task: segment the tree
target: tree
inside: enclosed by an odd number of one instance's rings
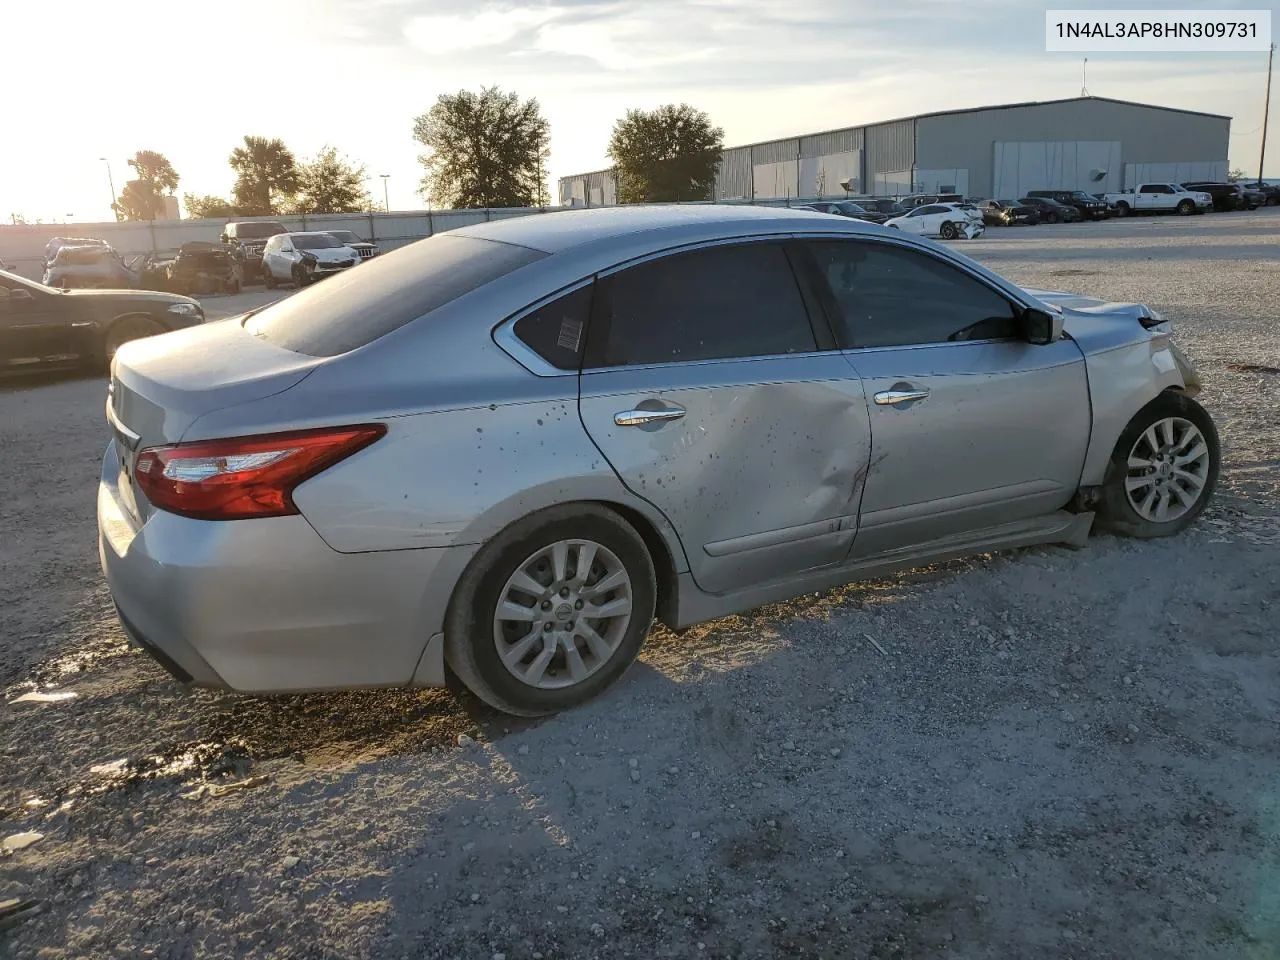
[[[537,99],[521,101],[515,92],[505,93],[495,86],[440,96],[430,110],[415,119],[413,137],[431,152],[418,157],[426,171],[418,192],[438,205],[456,208],[542,206],[548,201],[543,171],[549,155],[549,123],[542,117]]]
[[[1230,171],[1227,176],[1227,181],[1230,183],[1236,183],[1244,180],[1249,176],[1243,169],[1235,168]]]
[[[723,148],[723,129],[713,126],[707,114],[686,104],[661,106],[652,111],[630,110],[615,124],[608,147],[608,155],[614,161],[619,203],[663,202],[710,199]]]
[[[339,155],[334,147],[325,146],[311,162],[302,164],[298,169],[297,192],[290,204],[290,212],[303,214],[346,213],[370,210],[370,197],[365,186],[366,169],[363,165],[357,166]]]
[[[237,211],[231,203],[223,198],[210,195],[202,196],[188,193],[183,195],[183,202],[188,218],[196,219],[205,218],[221,218],[235,216]]]
[[[134,167],[137,177],[126,184],[116,206],[117,210],[129,220],[153,220],[164,213],[163,195],[167,191],[170,195],[176,189],[180,178],[170,162],[162,153],[149,150],[139,150],[128,161],[129,166]]]
[[[294,194],[298,186],[298,170],[294,155],[280,139],[245,135],[244,146],[235,148],[229,158],[229,164],[237,175],[233,190],[234,203],[239,213],[245,216],[270,216],[276,212],[278,203]]]

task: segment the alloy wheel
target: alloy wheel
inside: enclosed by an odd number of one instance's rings
[[[493,621],[493,637],[499,658],[509,673],[525,684],[542,689],[560,689],[580,683],[604,667],[618,650],[632,618],[632,578],[619,558],[605,546],[587,539],[559,540],[537,551],[522,562],[500,591]]]
[[[1128,456],[1125,491],[1130,505],[1139,516],[1148,521],[1163,523],[1178,520],[1194,507],[1204,493],[1211,464],[1209,446],[1199,428],[1189,420],[1178,417],[1165,417],[1150,425],[1136,440]]]

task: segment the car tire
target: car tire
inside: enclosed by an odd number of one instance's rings
[[[1117,203],[1116,208],[1116,217],[1126,217],[1131,215],[1132,211],[1128,203],[1122,201]]]
[[[292,278],[296,288],[301,289],[306,286],[307,282],[305,271],[300,267],[295,266],[292,270]]]
[[[1196,212],[1196,205],[1193,201],[1187,200],[1183,200],[1178,203],[1176,207],[1176,212],[1183,216],[1188,216]]]
[[[271,270],[264,265],[262,272],[263,280],[265,288],[269,290],[275,290],[278,286],[278,282]]]
[[[599,504],[572,504],[545,509],[512,524],[482,547],[457,583],[445,621],[445,657],[451,670],[477,697],[498,710],[517,716],[540,716],[566,710],[591,699],[615,682],[635,659],[650,628],[656,604],[656,579],[652,559],[640,534],[620,516]],[[604,597],[600,610],[616,605],[627,613],[589,621],[578,612],[586,602]],[[585,583],[572,588],[583,549],[591,549],[592,560]],[[618,584],[602,594],[592,592],[592,585],[606,582]],[[502,609],[515,611],[515,619],[498,619]]]
[[[1097,511],[1101,526],[1118,534],[1145,539],[1175,535],[1194,522],[1207,505],[1215,490],[1220,468],[1220,445],[1216,425],[1200,403],[1178,391],[1168,390],[1146,405],[1131,421],[1119,438],[1109,462]]]
[[[240,293],[242,288],[241,281],[237,278],[233,277],[226,285],[226,292],[230,295],[235,295]]]
[[[958,231],[954,223],[947,221],[942,224],[940,230],[940,238],[947,240],[952,240],[956,239],[958,235]]]
[[[110,325],[104,333],[102,344],[102,353],[105,363],[109,365],[118,349],[126,343],[135,340],[170,332],[164,324],[153,318],[140,315],[118,317]]]

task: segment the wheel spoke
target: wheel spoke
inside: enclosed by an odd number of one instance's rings
[[[1189,491],[1185,489],[1178,483],[1173,483],[1168,488],[1171,493],[1187,508],[1191,507],[1195,502],[1198,496],[1198,491]]]
[[[540,583],[525,571],[521,569],[513,575],[508,585],[510,589],[514,589],[535,598],[541,598],[546,592],[546,587]]]
[[[1125,482],[1126,490],[1132,493],[1137,490],[1154,485],[1154,476],[1140,476],[1138,477],[1128,477]]]
[[[582,615],[589,619],[608,619],[624,615],[630,612],[631,606],[630,598],[622,596],[609,601],[602,605],[589,605],[582,611]]]
[[[1138,469],[1149,469],[1154,466],[1154,462],[1149,459],[1144,459],[1131,454],[1128,460],[1127,468],[1131,470]]]
[[[581,655],[572,636],[564,636],[562,643],[566,657],[566,661],[571,679],[576,682],[585,678],[588,672]]]
[[[1202,441],[1186,453],[1176,457],[1174,461],[1175,466],[1183,466],[1198,460],[1208,453],[1207,447]]]
[[[1152,425],[1143,433],[1143,439],[1146,443],[1149,451],[1153,454],[1158,452],[1160,448],[1160,442],[1157,436],[1156,425]]]
[[[611,656],[612,650],[606,640],[588,623],[579,621],[574,632],[585,641],[592,654],[602,663]]]
[[[1152,517],[1152,507],[1157,498],[1158,492],[1154,486],[1153,486],[1149,494],[1143,498],[1142,502],[1138,507],[1139,512],[1144,516],[1148,518]]]
[[[1162,522],[1168,519],[1168,510],[1171,499],[1167,493],[1163,492],[1158,492],[1155,513],[1155,520]]]
[[[597,597],[628,584],[628,577],[625,571],[619,570],[606,576],[596,583],[586,587],[583,591],[586,596]]]
[[[1174,429],[1175,426],[1173,420],[1167,418],[1159,422],[1161,437],[1164,446],[1172,446],[1175,440]]]
[[[536,627],[501,654],[501,658],[508,667],[515,667],[522,661],[541,636],[541,631]]]
[[[524,681],[535,686],[542,680],[546,672],[547,668],[557,649],[557,645],[552,643],[546,643],[542,650],[523,673]]]
[[[1197,495],[1203,487],[1205,483],[1205,479],[1197,474],[1181,469],[1175,469],[1174,473],[1174,477],[1181,480],[1194,487],[1194,491]]]
[[[598,549],[597,545],[593,543],[584,543],[578,545],[575,563],[575,575],[572,582],[580,587],[588,578],[591,568],[595,561]]]
[[[563,582],[566,578],[569,544],[563,540],[553,544],[551,551],[551,558],[554,581],[558,583]]]
[[[526,607],[505,599],[498,607],[495,618],[501,621],[510,621],[531,622],[537,617],[538,611],[536,607]]]

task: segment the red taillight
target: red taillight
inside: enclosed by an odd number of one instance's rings
[[[387,432],[384,424],[373,424],[184,443],[143,449],[138,456],[134,471],[137,485],[150,502],[159,509],[196,519],[223,520],[284,516],[299,513],[291,494],[299,484],[374,442]]]

